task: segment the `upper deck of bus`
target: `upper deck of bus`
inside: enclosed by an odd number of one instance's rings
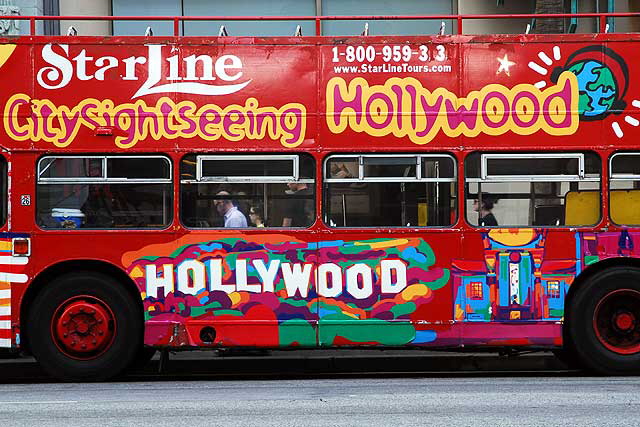
[[[601,34],[515,34],[505,35],[431,34],[408,36],[299,36],[277,37],[226,36],[196,37],[181,36],[178,25],[169,36],[44,36],[35,34],[35,21],[46,17],[17,17],[31,22],[32,35],[2,38],[0,73],[11,83],[0,90],[0,107],[4,113],[2,146],[11,151],[34,150],[74,152],[261,151],[351,151],[364,148],[380,151],[535,150],[610,149],[635,149],[638,145],[637,109],[640,104],[640,93],[633,78],[639,34],[605,33],[607,19],[638,14],[580,14],[576,16],[599,20]],[[458,33],[466,19],[503,18],[509,15],[454,15],[410,18],[452,19]],[[382,19],[386,17],[285,17],[289,19]],[[152,17],[149,22],[166,19],[178,22],[191,19],[206,20],[214,17]],[[101,17],[111,21],[124,17]]]

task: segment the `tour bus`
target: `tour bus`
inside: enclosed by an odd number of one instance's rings
[[[119,374],[159,350],[251,348],[277,349],[328,348],[486,349],[497,351],[553,350],[570,365],[612,375],[640,372],[640,86],[629,79],[640,71],[637,53],[640,35],[600,33],[596,34],[532,35],[483,35],[215,37],[156,36],[98,37],[77,35],[8,37],[0,40],[1,176],[0,347],[33,354],[48,374],[67,380],[102,380]]]

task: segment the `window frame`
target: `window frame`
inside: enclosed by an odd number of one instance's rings
[[[117,155],[89,155],[87,156],[75,155],[69,156],[45,156],[39,159],[36,170],[36,185],[57,184],[65,183],[86,184],[107,183],[118,184],[116,183],[133,184],[143,184],[148,183],[152,184],[169,183],[173,183],[173,167],[170,157],[163,155],[125,155],[121,156]],[[168,166],[168,178],[111,178],[107,176],[108,170],[107,161],[112,158],[116,158],[121,159],[125,158],[136,159],[144,159],[155,158],[165,160]],[[41,177],[41,174],[54,164],[53,162],[46,166],[44,170],[41,170],[41,165],[44,160],[49,159],[61,159],[59,158],[94,159],[102,159],[102,177]]]
[[[640,182],[640,174],[637,175],[633,174],[613,174],[613,161],[616,156],[638,156],[640,159],[640,151],[630,151],[628,152],[616,152],[609,157],[608,166],[609,166],[608,173],[608,177],[609,183],[607,196],[609,201],[608,206],[608,216],[611,223],[620,226],[630,226],[632,227],[640,225],[640,224],[623,223],[614,220],[612,213],[612,197],[611,193],[614,191],[619,191],[612,188],[612,183],[615,181],[632,182],[636,181]]]
[[[479,180],[486,181],[503,182],[506,180],[513,182],[519,181],[524,182],[570,182],[585,181],[586,176],[585,169],[584,153],[536,153],[525,156],[523,154],[505,153],[481,153],[480,166],[480,176]],[[512,160],[553,159],[566,159],[569,158],[578,159],[578,170],[576,175],[566,175],[562,174],[558,175],[492,175],[488,173],[488,160]]]
[[[193,179],[180,179],[178,183],[178,196],[179,200],[178,209],[179,213],[178,217],[182,227],[189,230],[248,230],[266,232],[277,230],[308,230],[315,224],[317,216],[317,203],[318,197],[316,189],[317,181],[317,161],[309,152],[300,152],[293,154],[277,154],[263,153],[259,155],[253,154],[203,154],[196,152],[186,152],[179,160],[180,173],[182,174],[182,164],[188,156],[195,156],[196,162],[196,173]],[[314,211],[313,220],[308,226],[300,227],[285,227],[279,226],[251,227],[247,214],[247,228],[203,227],[195,227],[185,224],[183,218],[182,185],[215,184],[286,184],[292,182],[310,184],[313,189],[313,207]],[[200,159],[226,160],[230,159],[241,160],[264,160],[268,158],[278,160],[292,160],[294,167],[293,174],[289,176],[270,176],[212,177],[202,177],[202,163]],[[314,178],[300,178],[300,168],[302,164],[299,157],[306,155],[313,159],[313,172]]]
[[[595,151],[589,150],[566,152],[541,153],[533,152],[490,153],[475,150],[467,154],[463,167],[464,177],[464,221],[474,229],[496,228],[594,228],[603,220],[602,208],[603,202],[602,181],[603,175],[601,154]],[[599,217],[595,224],[583,225],[508,225],[488,226],[474,225],[469,219],[469,210],[466,202],[477,200],[469,198],[468,186],[473,183],[478,184],[478,191],[482,192],[482,183],[528,183],[545,182],[549,183],[554,182],[573,182],[577,183],[586,182],[597,182],[601,184],[599,188],[600,194]],[[487,161],[493,159],[516,159],[520,160],[543,159],[565,159],[572,158],[578,159],[578,175],[493,175],[487,174]],[[478,172],[479,178],[467,178],[467,161],[472,153],[480,153],[480,168]],[[600,167],[598,175],[586,173],[585,155],[592,152],[598,158]]]
[[[373,182],[385,183],[390,182],[457,182],[457,174],[456,159],[453,155],[447,154],[405,154],[401,153],[397,154],[344,154],[335,153],[327,156],[323,163],[323,182],[328,183],[350,183]],[[368,177],[364,175],[364,158],[388,158],[388,157],[411,158],[416,158],[416,173],[415,177]],[[422,158],[447,158],[453,160],[453,177],[449,178],[422,178]],[[327,165],[332,158],[349,158],[358,159],[358,178],[331,178],[327,177]]]
[[[0,207],[0,228],[8,227],[10,215],[11,210],[10,206],[11,202],[9,196],[11,191],[10,186],[11,182],[10,177],[10,159],[3,154],[0,158],[0,171],[3,175],[0,179],[2,185],[0,185],[0,194],[2,195],[2,199]]]
[[[620,156],[638,156],[640,159],[640,152],[617,152],[610,156],[609,161],[609,180],[611,181],[615,180],[624,181],[640,181],[640,174],[636,175],[632,174],[613,174],[613,161],[615,157]]]
[[[324,159],[322,165],[322,221],[325,226],[333,230],[364,229],[452,229],[458,221],[460,212],[460,202],[458,198],[458,160],[454,154],[440,152],[431,154],[425,153],[412,154],[408,153],[367,153],[355,154],[335,153],[327,155]],[[454,183],[455,187],[453,193],[456,197],[455,210],[455,218],[451,224],[443,226],[420,226],[416,225],[406,226],[389,225],[381,226],[343,226],[331,225],[327,216],[328,198],[328,184],[347,183],[421,183]],[[364,177],[364,157],[393,157],[416,158],[416,177]],[[426,178],[422,177],[423,158],[446,158],[452,161],[453,176],[445,178]],[[329,161],[336,158],[345,159],[357,159],[358,165],[358,178],[330,178],[326,176],[330,173],[328,169]]]
[[[196,175],[195,180],[199,183],[251,183],[259,181],[265,183],[299,182],[299,155],[268,155],[264,156],[248,155],[196,155]],[[242,160],[255,161],[278,160],[292,160],[292,175],[272,176],[262,176],[254,175],[226,177],[222,176],[203,176],[203,162],[209,160]]]
[[[160,227],[122,227],[100,228],[74,228],[70,229],[42,227],[37,218],[34,222],[39,229],[48,232],[70,231],[75,232],[95,232],[134,231],[155,232],[169,229],[175,220],[174,202],[175,190],[173,175],[173,163],[171,158],[165,154],[131,155],[110,155],[47,155],[40,158],[36,165],[35,183],[36,191],[35,204],[36,208],[34,211],[37,217],[38,192],[37,187],[41,185],[52,185],[73,184],[84,185],[107,184],[170,184],[169,193],[171,197],[171,201],[168,206],[169,221]],[[151,158],[164,160],[167,164],[167,178],[108,178],[107,160],[112,158],[147,159]],[[62,177],[44,178],[39,176],[54,164],[53,162],[41,171],[42,162],[51,158],[56,159],[62,158],[91,159],[101,159],[102,177]]]

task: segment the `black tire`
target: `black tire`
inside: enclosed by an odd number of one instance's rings
[[[598,273],[582,285],[575,295],[568,310],[568,328],[569,336],[580,365],[595,373],[607,375],[628,375],[640,373],[640,269],[632,267],[612,267]]]
[[[99,381],[111,378],[123,372],[134,360],[141,345],[142,333],[142,320],[137,304],[121,283],[106,275],[89,272],[80,272],[61,276],[48,285],[39,293],[29,311],[27,321],[32,352],[44,370],[52,376],[65,381]]]

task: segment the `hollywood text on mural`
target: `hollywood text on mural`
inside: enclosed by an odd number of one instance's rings
[[[356,263],[344,269],[334,263],[289,263],[272,260],[266,263],[261,259],[250,260],[237,258],[234,266],[230,266],[221,258],[213,258],[203,262],[195,259],[185,260],[178,264],[145,265],[146,296],[157,298],[163,298],[171,292],[178,291],[184,294],[197,295],[201,290],[222,291],[228,294],[245,291],[254,293],[275,292],[274,283],[277,277],[282,277],[287,297],[299,296],[303,298],[307,298],[310,285],[314,285],[316,293],[320,296],[329,298],[339,296],[345,291],[356,299],[366,299],[374,293],[374,269],[365,263]],[[384,259],[379,261],[379,292],[385,294],[397,294],[407,287],[407,270],[405,262],[398,259]],[[262,283],[248,283],[248,268],[256,269]],[[235,271],[235,283],[224,283],[223,278],[226,274],[225,269]]]
[[[495,136],[511,132],[521,135],[528,135],[541,131],[554,136],[571,135],[578,129],[579,119],[578,107],[579,91],[576,76],[570,72],[562,72],[556,84],[542,90],[530,84],[519,84],[511,88],[498,84],[490,84],[477,91],[472,91],[465,97],[459,97],[445,88],[438,88],[432,91],[424,88],[421,82],[414,78],[390,78],[382,85],[371,85],[360,76],[348,82],[339,76],[331,78],[326,87],[326,122],[332,132],[338,134],[350,129],[376,137],[382,137],[391,134],[399,138],[408,137],[414,144],[425,144],[431,141],[441,132],[450,137],[464,136],[473,137],[483,134]]]

